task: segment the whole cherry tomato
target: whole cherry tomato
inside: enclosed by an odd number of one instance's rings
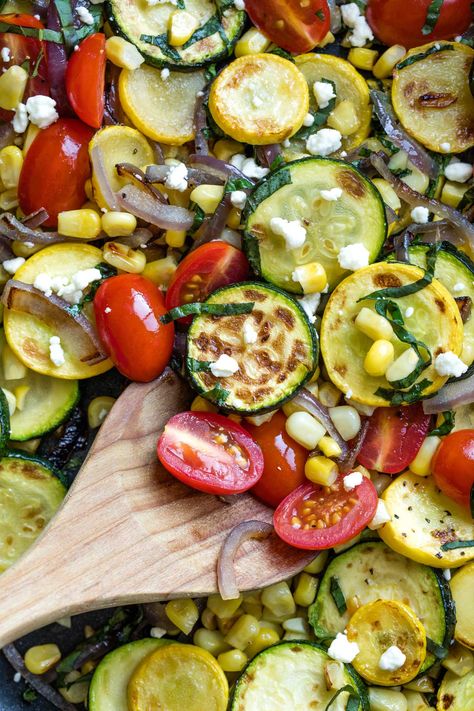
[[[471,490],[474,485],[474,429],[454,431],[443,439],[434,456],[431,467],[434,479],[438,487],[448,496],[462,505],[469,507]]]
[[[160,318],[166,311],[162,293],[151,281],[137,274],[124,274],[107,279],[101,284],[94,298],[94,309],[98,333],[108,354],[120,372],[133,381],[148,382],[160,375],[170,360],[174,337],[174,327],[172,323],[165,325],[161,323]]]
[[[104,93],[106,56],[105,51],[105,35],[101,33],[95,33],[82,41],[77,50],[72,53],[68,63],[66,75],[66,90],[70,104],[79,118],[93,128],[101,128],[105,102]]]
[[[328,33],[330,26],[330,13],[327,0],[284,0],[246,0],[245,8],[252,22],[277,45],[289,52],[300,53],[307,52],[316,46]]]

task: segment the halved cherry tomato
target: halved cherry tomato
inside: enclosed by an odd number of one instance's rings
[[[91,172],[88,151],[88,144],[93,134],[92,129],[76,119],[59,119],[55,123],[40,131],[29,148],[22,166],[18,188],[19,204],[25,215],[41,208],[48,210],[49,218],[45,225],[51,227],[56,226],[58,212],[80,208],[86,199],[84,185]]]
[[[304,466],[308,455],[308,451],[292,439],[286,432],[285,426],[286,418],[282,411],[277,411],[270,421],[266,422],[259,426],[247,424],[245,426],[253,438],[261,447],[263,452],[265,465],[262,477],[252,489],[252,493],[265,504],[274,508],[293,490],[306,481],[304,473]]]
[[[68,63],[66,75],[66,89],[69,101],[77,116],[83,121],[94,128],[101,128],[105,104],[104,93],[106,57],[105,52],[105,35],[101,33],[95,33],[82,41],[77,50],[72,53]]]
[[[246,0],[245,8],[252,22],[277,45],[289,52],[302,53],[310,51],[326,36],[330,27],[330,13],[327,0],[284,0]]]
[[[405,407],[377,408],[369,421],[369,427],[361,449],[357,458],[360,464],[368,468],[390,474],[401,472],[412,462],[421,446],[430,426],[431,417],[424,414],[421,403]]]
[[[431,466],[433,477],[438,487],[448,496],[459,503],[468,507],[470,503],[470,493],[474,483],[474,429],[454,431],[443,439],[434,456]]]
[[[97,328],[101,340],[109,356],[122,374],[134,381],[147,382],[160,375],[170,360],[174,337],[174,324],[163,325],[159,319],[166,311],[162,292],[149,280],[137,274],[123,274],[108,279],[101,284],[94,298],[94,309]]]
[[[249,276],[249,265],[244,253],[226,242],[215,241],[202,245],[190,253],[182,260],[173,276],[166,295],[166,305],[168,309],[190,302],[204,301],[210,293],[223,286],[243,281]],[[190,323],[192,316],[180,319],[183,324]]]
[[[221,415],[201,412],[184,412],[176,415],[168,421],[158,443],[158,458],[166,469],[182,482],[200,491],[215,494],[234,494],[243,492],[254,486],[262,474],[264,465],[262,452],[259,446],[243,427]]]
[[[301,485],[286,497],[277,508],[273,516],[275,530],[279,537],[291,545],[303,549],[326,549],[344,543],[359,534],[373,518],[377,507],[378,497],[376,489],[368,477],[364,476],[361,484],[349,491],[344,490],[342,474],[327,494],[327,488],[310,483]]]
[[[399,44],[408,49],[439,39],[449,39],[461,34],[467,29],[472,19],[471,0],[443,0],[438,18],[432,32],[426,35],[421,32],[426,23],[428,10],[433,0],[411,0],[408,8],[406,0],[369,0],[366,14],[367,20],[378,39],[388,45]]]

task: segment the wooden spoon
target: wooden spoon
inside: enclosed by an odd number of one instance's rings
[[[88,456],[63,505],[40,538],[18,562],[0,576],[0,647],[37,628],[65,616],[99,608],[185,596],[204,596],[217,591],[216,562],[222,543],[231,529],[246,519],[272,520],[272,511],[247,494],[238,496],[232,504],[223,503],[217,497],[200,493],[181,484],[162,468],[156,457],[157,439],[168,419],[189,407],[190,395],[187,385],[168,369],[155,382],[130,385],[117,401],[100,430]],[[253,589],[290,577],[302,569],[315,555],[289,547],[272,534],[266,541],[249,541],[241,549],[237,565],[239,587],[243,590]]]

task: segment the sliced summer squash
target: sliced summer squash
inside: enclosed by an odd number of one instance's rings
[[[472,671],[461,677],[450,671],[445,674],[438,691],[436,711],[472,711],[474,708],[474,672]]]
[[[439,41],[411,49],[395,68],[392,89],[392,102],[398,117],[406,130],[425,146],[431,150],[443,153],[460,153],[474,145],[474,100],[469,85],[469,75],[474,56],[474,50],[466,44]]]
[[[465,646],[474,650],[474,617],[472,613],[472,598],[474,590],[474,562],[462,567],[452,578],[450,582],[450,587],[456,607],[456,625],[454,635],[457,640]]]
[[[192,384],[203,396],[229,411],[245,414],[255,414],[274,409],[293,396],[311,376],[317,364],[318,347],[316,334],[299,304],[288,295],[272,286],[249,282],[218,289],[207,299],[206,304],[231,304],[254,303],[253,310],[247,314],[220,316],[202,314],[194,318],[188,334],[187,347],[187,372]],[[233,375],[226,377],[215,377],[210,370],[210,363],[217,361],[220,355],[225,353],[237,361],[239,368]],[[247,345],[243,338],[244,323],[249,324],[257,334],[257,342]]]
[[[12,565],[30,546],[46,526],[60,505],[66,493],[65,487],[53,471],[48,463],[38,458],[15,452],[0,457],[0,573]]]
[[[254,189],[247,202],[243,217],[245,228],[245,249],[255,271],[268,281],[290,292],[302,293],[301,284],[291,278],[295,268],[315,261],[324,265],[330,290],[348,273],[340,267],[337,257],[341,248],[354,243],[362,243],[369,252],[369,262],[374,261],[379,253],[386,236],[386,222],[383,202],[379,193],[370,181],[349,164],[339,161],[321,158],[306,158],[283,166],[271,174]],[[306,229],[306,240],[300,248],[287,249],[284,237],[273,234],[270,225],[273,217],[281,217],[289,221],[300,221]],[[343,194],[333,202],[322,199],[319,191],[340,188]]]

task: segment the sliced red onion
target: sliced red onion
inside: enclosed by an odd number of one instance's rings
[[[207,156],[194,154],[190,154],[188,162],[191,167],[202,168],[204,167],[208,173],[220,178],[225,182],[229,178],[242,178],[248,180],[252,183],[256,181],[246,176],[234,166],[212,156]]]
[[[389,205],[385,204],[384,206],[387,225],[388,227],[392,225],[394,223],[398,221],[398,218],[396,213]]]
[[[131,178],[132,182],[136,184],[155,198],[164,204],[168,204],[168,200],[163,194],[147,181],[145,174],[140,168],[128,163],[120,163],[115,165],[118,175],[122,177],[126,176]]]
[[[152,231],[146,228],[137,228],[132,235],[114,241],[122,241],[127,244],[131,247],[135,249],[148,244],[155,236]]]
[[[195,240],[191,249],[193,250],[205,243],[219,238],[226,225],[230,213],[232,209],[232,205],[229,192],[224,194],[223,198],[212,216],[203,224],[198,236],[195,235]]]
[[[349,447],[347,443],[341,436],[330,417],[328,409],[306,388],[302,388],[292,401],[296,405],[304,408],[312,415],[321,422],[326,429],[328,433],[338,444],[342,451],[341,458],[347,458],[349,451]]]
[[[225,183],[225,179],[199,169],[193,168],[188,168],[188,175],[187,179],[190,186],[195,186],[205,184],[223,185]],[[157,164],[148,166],[146,170],[146,180],[151,183],[164,183],[173,166]]]
[[[439,413],[473,403],[474,403],[474,374],[462,380],[457,380],[453,382],[449,382],[436,393],[433,397],[423,401],[423,409],[426,414],[435,414]]]
[[[165,160],[162,146],[159,142],[150,140],[149,138],[149,142],[152,148],[154,155],[155,163],[160,165],[163,164]]]
[[[10,213],[4,213],[0,218],[0,234],[12,241],[31,242],[34,244],[51,244],[64,242],[71,239],[60,235],[58,232],[44,232],[38,229],[34,229],[20,221],[16,217]]]
[[[397,260],[400,262],[410,263],[408,250],[412,241],[413,241],[414,237],[413,233],[407,229],[402,233],[395,236],[393,242],[395,250],[395,255]]]
[[[273,532],[273,526],[267,522],[255,520],[250,520],[241,523],[232,529],[224,542],[219,554],[217,564],[217,571],[218,589],[222,599],[227,600],[237,599],[240,593],[237,584],[234,565],[234,561],[237,551],[244,542],[251,539],[256,539],[261,540],[266,538]]]
[[[77,313],[71,312],[70,305],[63,299],[53,294],[48,297],[30,284],[11,279],[6,283],[2,297],[2,302],[6,308],[27,313],[54,326],[62,341],[70,346],[81,361],[89,365],[94,365],[105,360],[107,356],[91,323],[81,312]]]
[[[108,177],[101,149],[96,145],[94,145],[91,150],[90,155],[94,176],[97,182],[101,194],[107,206],[111,210],[119,210],[119,205],[116,196],[113,190]]]
[[[68,116],[72,116],[73,112],[69,103],[66,90],[67,55],[65,45],[52,42],[46,42],[46,48],[47,70],[50,95],[56,102],[56,109],[61,117]],[[58,13],[54,2],[50,2],[48,6],[46,28],[61,32],[62,28]]]
[[[420,170],[434,180],[439,175],[439,167],[436,162],[417,141],[408,135],[399,122],[393,110],[389,97],[383,92],[375,90],[371,90],[371,96],[376,114],[384,131],[394,145],[403,150],[407,153],[412,163]]]
[[[0,149],[1,149],[14,143],[15,137],[15,133],[12,125],[9,121],[9,123],[0,123]]]
[[[127,185],[120,189],[115,195],[115,201],[119,208],[129,212],[141,219],[163,229],[180,230],[188,231],[194,222],[194,213],[186,208],[164,204],[155,197],[145,192],[135,185]]]
[[[256,146],[256,155],[259,163],[264,167],[271,169],[272,165],[277,158],[277,157],[281,155],[281,148],[280,144],[270,144],[262,146]]]
[[[197,96],[194,117],[194,121],[195,137],[194,141],[196,154],[208,156],[209,150],[208,141],[205,134],[207,129],[207,117],[205,103],[209,95],[209,90],[202,92]]]
[[[11,242],[6,238],[0,235],[0,261],[2,262],[14,258],[15,256],[11,248]]]
[[[353,470],[355,463],[363,445],[369,426],[369,420],[367,419],[362,422],[361,427],[355,439],[351,445],[350,449],[346,457],[339,458],[338,462],[339,468],[343,473],[347,473]]]
[[[126,117],[119,100],[119,84],[120,68],[108,63],[107,67],[106,78],[105,100],[104,111],[104,118],[103,120],[105,125],[115,125],[127,122],[125,121]]]
[[[24,217],[22,221],[23,225],[24,225],[31,229],[36,229],[49,219],[49,214],[43,207],[37,210]]]

